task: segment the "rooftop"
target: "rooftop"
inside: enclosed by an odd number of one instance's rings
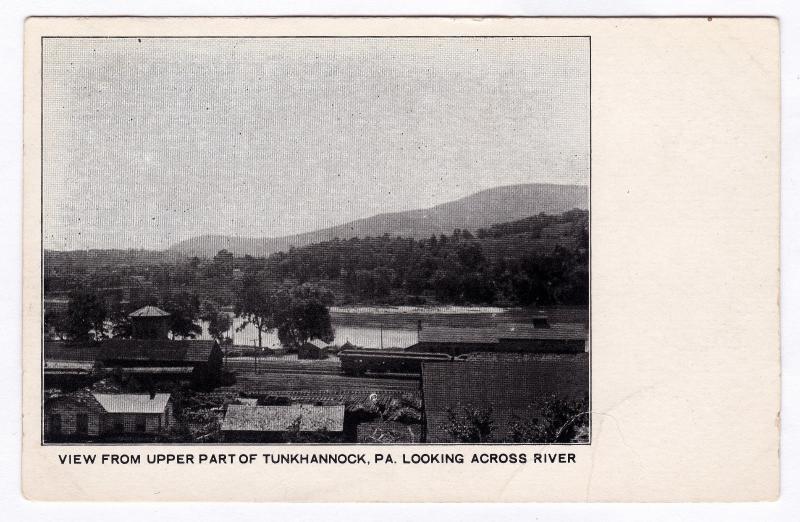
[[[159,393],[152,396],[149,394],[114,394],[92,393],[94,397],[107,413],[157,414],[163,413],[170,398],[170,394]]]
[[[145,306],[129,314],[128,317],[166,317],[171,315],[171,314],[157,307],[153,306]]]
[[[528,358],[495,356],[454,362],[424,362],[422,371],[424,404],[427,426],[427,442],[455,442],[447,430],[450,421],[448,409],[459,415],[467,408],[490,409],[495,428],[493,435],[495,442],[510,442],[510,426],[515,416],[526,417],[536,416],[539,404],[542,400],[555,395],[564,398],[582,398],[589,394],[589,359],[587,353]]]
[[[497,326],[497,335],[499,339],[531,339],[554,340],[586,340],[589,334],[583,324],[577,323],[553,323],[548,327],[543,328],[534,326],[530,324],[509,324]]]
[[[438,343],[458,343],[467,344],[474,343],[479,344],[494,343],[498,342],[495,328],[458,328],[436,327],[427,327],[419,331],[419,342]]]
[[[552,323],[547,327],[537,327],[532,324],[501,324],[494,328],[458,328],[436,327],[423,328],[419,333],[419,342],[436,343],[483,344],[499,343],[499,339],[535,339],[558,340],[586,340],[588,336],[585,326],[580,323]]]
[[[102,342],[99,356],[102,360],[139,361],[186,362],[207,362],[216,342],[212,340],[178,340],[156,339],[110,339]]]
[[[322,431],[335,432],[343,432],[344,405],[320,406],[300,404],[280,406],[236,405],[231,403],[227,409],[221,428],[224,431],[243,431],[282,432],[293,428],[299,420],[299,431],[304,432]]]
[[[113,338],[99,342],[82,343],[78,342],[44,341],[44,358],[48,363],[52,361],[153,361],[179,363],[175,366],[181,366],[185,363],[200,363],[207,362],[215,345],[215,340],[179,340],[157,339],[125,339]]]

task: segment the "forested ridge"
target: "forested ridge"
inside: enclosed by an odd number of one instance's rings
[[[457,229],[450,233],[419,240],[388,235],[327,241],[279,252],[266,257],[236,256],[223,250],[211,259],[138,251],[103,250],[66,252],[45,251],[45,297],[63,297],[77,288],[87,288],[99,293],[110,292],[133,285],[138,301],[166,302],[178,294],[189,294],[200,300],[209,299],[222,306],[234,306],[243,285],[258,281],[276,285],[317,283],[333,292],[336,304],[491,304],[511,306],[588,304],[589,274],[589,216],[588,211],[576,209],[556,215],[542,214],[473,231]]]

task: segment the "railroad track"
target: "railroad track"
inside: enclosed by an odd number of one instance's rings
[[[399,398],[403,395],[418,396],[420,392],[418,380],[383,378],[346,377],[340,374],[284,372],[270,371],[266,372],[237,372],[237,381],[234,385],[222,389],[238,392],[261,395],[283,396],[296,400],[350,402],[362,401],[373,394],[383,397]]]
[[[289,363],[282,363],[278,364],[272,363],[257,365],[241,361],[227,364],[226,369],[237,374],[268,374],[272,373],[284,375],[319,375],[346,376],[338,365],[326,365],[322,366],[308,365],[301,365]],[[368,373],[366,378],[381,380],[386,379],[409,380],[414,380],[419,381],[420,377],[419,374],[411,373],[384,373],[374,374]],[[347,376],[348,379],[353,379],[353,376]]]
[[[226,369],[234,373],[237,381],[234,385],[218,389],[223,393],[263,395],[288,398],[295,401],[312,402],[358,403],[366,400],[374,394],[380,403],[387,403],[392,399],[404,396],[420,397],[420,375],[405,375],[383,374],[379,376],[370,375],[354,377],[344,375],[339,365],[328,361],[259,360],[257,364],[250,360],[227,360]]]

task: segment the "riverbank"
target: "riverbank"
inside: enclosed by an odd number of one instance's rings
[[[434,327],[465,328],[493,328],[500,324],[519,323],[531,323],[533,317],[542,314],[546,315],[551,323],[582,323],[588,330],[589,320],[589,310],[585,307],[542,307],[533,309],[521,308],[445,306],[422,307],[418,306],[349,306],[345,307],[331,307],[330,312],[335,335],[334,340],[330,343],[340,346],[346,343],[368,348],[404,348],[418,342],[418,329]],[[251,324],[243,327],[244,321],[240,318],[234,318],[230,335],[236,345],[252,346],[257,343],[258,332]],[[262,333],[262,347],[280,348],[281,344],[275,332]],[[204,323],[204,337],[208,337],[207,327]]]

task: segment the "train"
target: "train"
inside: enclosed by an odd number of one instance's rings
[[[338,353],[342,370],[346,375],[355,376],[362,375],[368,372],[373,373],[390,373],[421,374],[422,362],[445,361],[452,361],[453,357],[447,354],[435,353],[382,350],[352,350],[348,349]]]

